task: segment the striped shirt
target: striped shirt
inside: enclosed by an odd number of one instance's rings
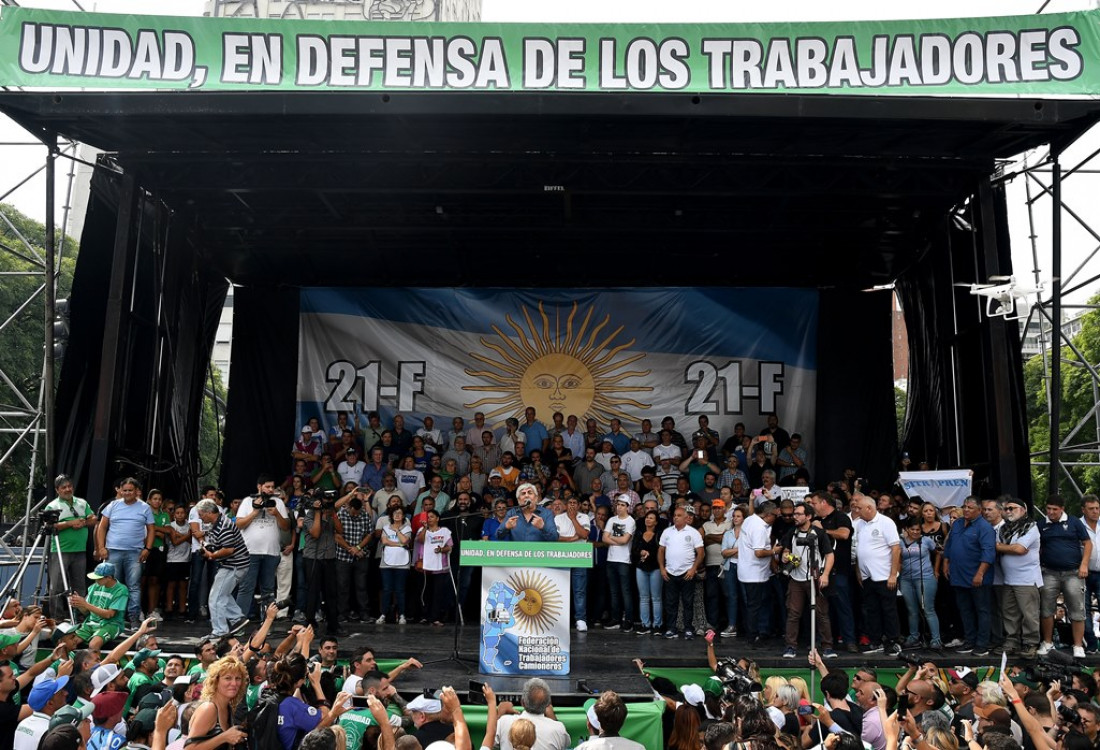
[[[250,563],[250,557],[243,537],[239,529],[232,520],[228,518],[222,514],[205,537],[205,543],[214,549],[232,548],[234,553],[226,557],[221,557],[216,561],[222,566],[233,569],[248,567]]]

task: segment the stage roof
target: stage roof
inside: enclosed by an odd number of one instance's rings
[[[951,98],[731,94],[599,93],[360,93],[324,92],[0,93],[0,109],[35,134],[54,132],[118,154],[116,162],[187,221],[209,263],[240,284],[549,285],[804,285],[860,288],[894,279],[920,255],[950,209],[975,191],[976,182],[994,172],[997,160],[1048,142],[1062,148],[1100,119],[1100,102],[1085,99]]]

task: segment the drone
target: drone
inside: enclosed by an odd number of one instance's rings
[[[1014,276],[991,276],[988,283],[972,284],[958,283],[954,286],[968,287],[971,295],[987,297],[986,313],[989,318],[1000,317],[1006,320],[1018,320],[1025,316],[1018,303],[1030,296],[1039,294],[1043,289],[1043,285],[1027,286],[1019,284]]]

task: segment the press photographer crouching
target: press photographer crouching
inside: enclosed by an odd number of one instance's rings
[[[218,567],[209,595],[209,606],[212,628],[211,638],[215,639],[241,630],[249,623],[235,599],[233,593],[246,576],[250,565],[250,557],[242,534],[233,521],[223,514],[215,501],[203,498],[196,506],[196,510],[203,524],[211,524],[210,530],[205,536],[200,552],[208,562],[216,562]]]
[[[336,558],[336,536],[344,532],[336,511],[336,496],[334,491],[313,491],[298,523],[305,540],[302,552],[304,566],[304,584],[306,588],[305,616],[308,624],[316,629],[316,614],[323,601],[328,635],[336,636],[345,634],[340,627],[336,585],[336,577],[334,573]]]

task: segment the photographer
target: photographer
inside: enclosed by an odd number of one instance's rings
[[[67,610],[64,599],[66,592],[61,573],[63,565],[70,592],[82,595],[86,592],[86,578],[88,529],[95,525],[95,515],[86,501],[74,496],[73,482],[67,475],[61,474],[55,478],[56,497],[45,506],[44,513],[57,513],[53,526],[55,540],[50,543],[49,564],[49,589],[50,597],[49,614],[57,619],[62,619]]]
[[[837,657],[832,647],[832,635],[827,597],[822,595],[829,584],[834,560],[833,546],[830,538],[823,529],[813,527],[814,513],[808,504],[800,503],[795,506],[793,518],[795,526],[782,541],[784,562],[790,564],[787,600],[786,647],[784,658],[795,658],[803,611],[811,596],[810,586],[817,586],[815,599],[817,631],[822,643],[822,656],[827,659]],[[811,648],[817,648],[816,643],[811,643]]]
[[[303,736],[315,728],[332,726],[346,710],[349,696],[345,693],[338,694],[332,706],[325,700],[321,680],[321,664],[316,662],[307,666],[307,661],[301,654],[292,654],[276,662],[270,674],[268,685],[278,698],[278,734],[282,750],[292,750],[298,746]],[[302,688],[306,685],[307,677],[316,705],[308,705],[299,695],[307,694]]]
[[[248,624],[248,620],[233,597],[233,591],[246,576],[249,566],[249,554],[240,531],[231,520],[222,514],[217,504],[213,500],[203,499],[195,506],[202,523],[212,525],[205,537],[200,553],[209,562],[218,562],[218,567],[209,595],[209,604],[212,627],[211,637],[215,639],[238,631]]]
[[[235,522],[244,540],[250,559],[247,571],[239,586],[236,601],[241,611],[250,616],[255,616],[275,598],[276,571],[281,559],[281,533],[291,528],[286,504],[277,496],[274,478],[261,474],[256,481],[257,492],[240,505]],[[259,607],[255,607],[254,592],[258,586],[260,593]]]
[[[305,613],[306,621],[316,629],[316,613],[320,603],[318,598],[323,595],[328,635],[338,636],[344,634],[339,624],[339,617],[335,577],[330,573],[336,559],[336,536],[344,532],[336,513],[334,492],[319,493],[315,492],[307,506],[300,521],[305,540],[302,553],[306,591]]]

